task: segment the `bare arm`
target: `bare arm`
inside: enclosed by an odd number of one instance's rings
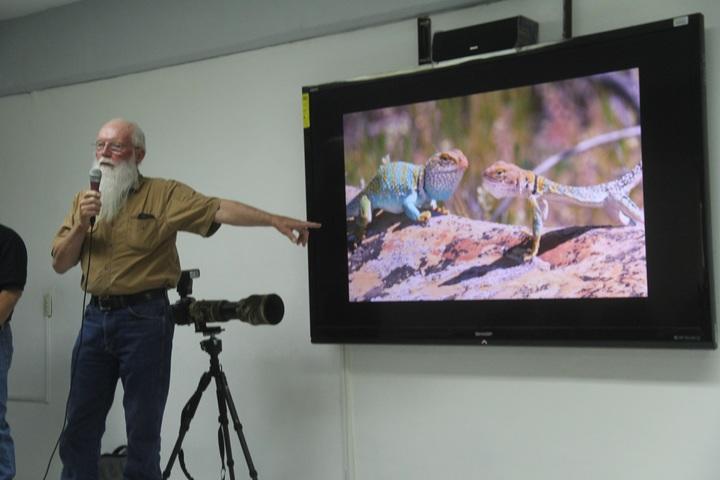
[[[246,204],[231,200],[221,199],[219,208],[214,219],[216,223],[227,224],[237,226],[272,226],[296,244],[306,246],[309,235],[309,229],[314,228],[318,228],[322,225],[314,222],[308,222],[274,214],[261,210]]]
[[[55,247],[53,251],[53,268],[56,272],[61,274],[67,271],[79,262],[85,234],[90,225],[90,218],[97,215],[100,210],[100,193],[93,191],[86,191],[78,205],[80,222],[73,226],[67,235]]]
[[[0,326],[4,325],[9,317],[22,294],[22,290],[16,289],[10,290],[4,290],[0,291]]]

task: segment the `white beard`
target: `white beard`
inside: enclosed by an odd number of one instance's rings
[[[101,169],[102,175],[99,188],[101,193],[101,201],[102,205],[98,216],[98,220],[111,221],[126,203],[128,193],[133,188],[137,188],[139,181],[139,174],[135,159],[134,157],[113,166],[108,165],[105,163],[112,163],[110,159],[100,158],[95,165]]]

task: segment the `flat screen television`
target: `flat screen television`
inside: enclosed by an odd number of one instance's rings
[[[311,337],[314,343],[401,343],[716,348],[711,268],[704,69],[703,14],[694,14],[507,53],[409,72],[303,87],[307,217],[322,224],[308,245]]]

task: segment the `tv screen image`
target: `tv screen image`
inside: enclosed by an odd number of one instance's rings
[[[370,222],[357,210],[348,214],[348,301],[433,301],[515,299],[647,297],[647,288],[642,181],[639,70],[635,68],[502,90],[343,114],[343,131],[346,203],[351,205],[364,196],[370,201]],[[404,200],[425,190],[412,173],[422,172],[426,184],[434,166],[426,164],[435,153],[446,151],[450,156],[456,147],[467,160],[465,168],[457,168],[458,183],[452,182],[444,210],[432,209],[430,194],[419,206],[432,216],[424,222],[403,211]],[[448,212],[460,218],[440,218]],[[395,213],[383,211],[384,202]],[[537,252],[533,253],[533,241],[537,242]]]
[[[716,348],[712,279],[704,63],[703,14],[693,14],[544,45],[374,77],[303,87],[307,218],[323,223],[308,245],[311,341],[315,342]]]

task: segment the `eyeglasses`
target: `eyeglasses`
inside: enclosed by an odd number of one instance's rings
[[[117,154],[124,152],[127,148],[132,146],[131,144],[125,143],[108,142],[99,140],[93,143],[96,151],[103,151],[108,145],[112,153]]]

